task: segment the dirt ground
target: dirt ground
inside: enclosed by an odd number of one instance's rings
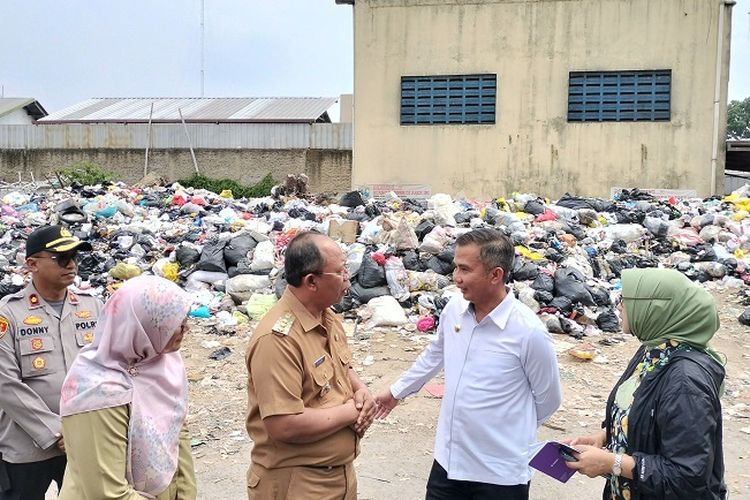
[[[252,329],[241,325],[233,336],[217,335],[217,329],[205,323],[195,325],[183,348],[190,384],[190,408],[189,423],[193,438],[200,499],[245,499],[244,474],[249,463],[251,444],[244,430],[246,378],[244,364],[244,350]],[[375,422],[362,443],[362,452],[356,462],[361,500],[407,500],[424,498],[425,483],[432,460],[433,441],[440,400],[423,391],[399,405],[386,420]],[[638,345],[634,338],[617,335],[591,337],[578,341],[568,336],[554,335],[565,393],[562,407],[540,430],[539,439],[559,439],[593,432],[598,428],[604,412],[605,398]],[[723,403],[725,438],[726,479],[733,499],[750,499],[750,378],[750,329],[741,325],[736,319],[745,307],[739,304],[736,291],[720,290],[714,292],[720,305],[722,328],[715,340],[715,347],[729,356],[728,375]],[[404,329],[358,332],[350,337],[356,370],[374,392],[388,387],[414,360],[428,340]],[[532,481],[531,499],[568,498],[599,499],[604,482],[577,475],[564,485],[537,473]],[[567,353],[567,349],[585,342],[595,345],[598,355],[594,361],[582,362]],[[228,357],[218,362],[207,357],[216,347],[203,347],[206,341],[217,341],[233,351]],[[623,339],[609,347],[598,342],[606,338]],[[354,333],[353,323],[349,321],[344,324],[350,334]]]
[[[235,336],[217,336],[216,331],[204,324],[195,326],[183,349],[190,385],[190,427],[194,440],[194,452],[200,499],[243,499],[245,494],[244,475],[250,460],[251,443],[244,430],[245,388],[244,350],[252,327],[241,328]],[[360,500],[407,500],[424,498],[425,481],[432,462],[433,441],[440,400],[423,391],[400,404],[386,420],[375,422],[362,442],[362,452],[356,462]],[[638,345],[634,338],[623,336],[589,337],[581,341],[562,335],[554,335],[564,388],[563,407],[539,430],[539,439],[557,439],[590,433],[596,430],[603,416],[605,398]],[[737,291],[719,290],[714,292],[720,305],[722,328],[715,340],[715,347],[729,357],[726,393],[723,400],[724,422],[724,453],[727,464],[727,482],[733,499],[750,499],[750,378],[750,330],[735,319],[745,308],[738,302]],[[374,392],[389,386],[415,359],[428,339],[406,330],[356,332],[350,339],[357,371]],[[537,473],[532,481],[531,499],[566,498],[600,498],[603,481],[577,475],[564,485]],[[585,342],[595,345],[598,355],[595,361],[582,362],[568,354],[567,349]],[[220,361],[208,360],[213,349],[200,346],[204,341],[216,341],[232,350],[232,354]],[[605,339],[623,339],[609,347],[598,342]],[[354,333],[353,323],[349,321],[344,324],[350,334]]]

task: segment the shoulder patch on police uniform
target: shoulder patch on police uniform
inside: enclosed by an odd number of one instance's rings
[[[0,340],[4,337],[7,332],[9,327],[9,323],[7,319],[4,317],[0,316]]]
[[[272,332],[279,335],[286,336],[288,335],[294,322],[294,317],[292,313],[286,313],[279,317],[276,321],[272,327]]]

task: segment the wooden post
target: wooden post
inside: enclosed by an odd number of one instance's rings
[[[197,162],[192,144],[191,138],[188,132],[187,126],[181,111],[181,108],[178,107],[178,112],[187,138],[192,159],[194,165],[195,173],[199,175],[199,171]]]
[[[152,120],[154,104],[152,100],[150,111],[148,124],[147,133],[147,143],[145,153],[145,161],[143,175],[144,179],[148,173],[149,155],[149,151],[151,146],[151,140]]]

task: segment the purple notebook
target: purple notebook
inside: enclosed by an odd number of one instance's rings
[[[563,450],[569,453],[579,453],[579,450],[564,444],[553,441],[549,441],[543,445],[541,449],[533,456],[529,464],[533,468],[563,483],[567,482],[576,471],[567,467],[566,462],[560,452]]]

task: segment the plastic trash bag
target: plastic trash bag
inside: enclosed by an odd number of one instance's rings
[[[226,292],[234,298],[235,303],[240,303],[249,300],[252,294],[260,290],[271,289],[271,283],[270,278],[266,275],[244,274],[226,280],[225,286]]]
[[[541,291],[550,292],[550,293],[554,291],[554,278],[550,275],[545,272],[539,272],[534,280],[530,286],[534,289]]]
[[[425,236],[422,243],[419,248],[419,251],[432,254],[437,254],[443,251],[449,242],[449,237],[445,229],[440,226],[436,226],[429,234]]]
[[[260,320],[273,306],[277,301],[276,295],[270,294],[263,294],[255,293],[250,296],[245,306],[248,315],[251,319]]]
[[[432,196],[428,201],[428,209],[435,211],[435,222],[440,225],[452,226],[456,227],[456,221],[454,216],[458,211],[449,194],[439,193]]]
[[[247,258],[249,252],[253,250],[256,247],[257,243],[251,235],[247,234],[242,234],[231,239],[226,245],[224,249],[224,257],[227,267],[235,266],[243,259]]]
[[[585,277],[577,270],[570,268],[558,269],[555,273],[555,292],[556,296],[563,296],[568,298],[573,302],[580,302],[585,305],[594,306],[595,303],[585,284]]]
[[[224,259],[224,248],[226,245],[226,241],[214,241],[206,244],[203,248],[197,267],[200,270],[211,272],[217,272],[226,273],[227,271],[226,265]]]
[[[390,295],[390,289],[386,286],[380,286],[368,288],[363,287],[360,283],[354,283],[349,289],[349,293],[354,301],[360,304],[365,304],[374,298],[382,296]]]
[[[274,244],[270,241],[263,241],[257,244],[254,251],[251,266],[252,272],[268,272],[274,268]]]
[[[385,269],[372,259],[372,254],[367,253],[363,257],[362,262],[358,273],[357,274],[357,280],[362,287],[367,288],[372,288],[386,285],[387,283]]]
[[[368,302],[367,306],[358,311],[358,315],[365,321],[364,326],[367,330],[379,326],[383,327],[388,326],[394,327],[406,324],[408,320],[405,314],[404,310],[394,297],[388,295],[373,298]]]
[[[402,302],[408,299],[410,295],[408,287],[408,275],[404,266],[401,260],[394,256],[392,256],[386,259],[384,267],[388,287],[392,296],[400,302]]]
[[[360,192],[358,191],[352,191],[342,195],[340,200],[339,205],[352,208],[366,204]]]
[[[598,328],[606,332],[620,332],[620,324],[619,319],[613,309],[607,309],[599,314],[596,319],[596,323]]]
[[[738,317],[738,321],[742,324],[746,326],[750,326],[750,308],[748,308]]]

